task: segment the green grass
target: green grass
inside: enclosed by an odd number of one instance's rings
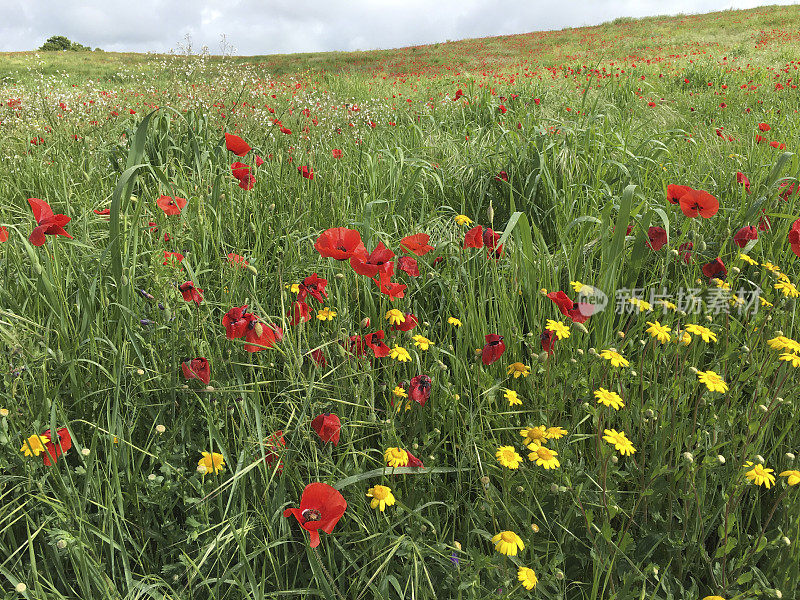
[[[617,22],[595,27],[386,51],[270,57],[157,57],[93,53],[4,55],[0,75],[2,155],[0,221],[10,236],[0,247],[0,338],[3,342],[0,435],[0,585],[4,598],[68,599],[211,598],[641,598],[664,599],[794,597],[800,570],[798,489],[781,476],[770,490],[747,482],[745,461],[762,462],[777,473],[796,469],[799,448],[797,370],[766,342],[780,335],[797,338],[796,299],[780,293],[770,262],[796,285],[799,270],[787,236],[799,214],[797,193],[782,201],[780,185],[798,180],[797,6]],[[419,259],[420,277],[394,276],[409,288],[393,303],[347,263],[321,257],[313,245],[321,232],[334,226],[357,229],[370,252],[381,241],[399,255],[403,236],[427,232],[435,249]],[[318,480],[340,488],[349,506],[333,532],[312,551],[307,534],[282,511],[298,505],[304,485]],[[242,340],[227,340],[221,320],[229,309],[247,304],[264,321],[284,328],[284,339],[264,352],[246,353]],[[727,266],[731,292],[760,290],[769,303],[752,314],[712,310],[718,289],[700,267],[719,256]],[[573,292],[573,281],[602,289],[611,303],[581,326],[562,314],[540,290]],[[635,288],[678,302],[684,290],[703,299],[698,315],[661,309],[617,314],[615,292]],[[351,336],[379,330],[410,352],[411,362],[353,357],[344,350]],[[720,211],[710,219],[689,219],[665,198],[669,183],[704,189],[719,199]],[[528,460],[519,429],[539,425],[565,428],[566,436],[548,441],[561,466],[548,471]],[[44,247],[30,245],[32,196],[72,218],[65,228],[74,238],[48,236]],[[20,451],[28,436],[67,427],[74,445],[52,467]],[[312,320],[292,327],[286,318],[296,297],[289,286],[314,273],[328,280],[326,303],[308,298]],[[457,213],[499,233],[505,249],[499,260],[488,259],[486,250],[466,249]],[[423,406],[394,397],[391,390],[421,373],[432,377],[431,399]],[[404,447],[425,462],[425,470],[393,473],[382,460],[388,447]],[[759,265],[745,263],[731,236],[746,224],[758,227],[763,208],[772,225],[744,249]],[[342,419],[341,442],[324,445],[310,426],[313,418],[329,411]],[[526,547],[516,558],[496,553],[490,538],[505,529],[518,533]],[[506,351],[497,363],[484,367],[475,352],[493,332],[504,336]],[[211,365],[211,386],[183,378],[181,362],[203,356]],[[420,324],[409,333],[390,332],[384,315],[391,307],[415,314]],[[673,338],[690,323],[708,326],[718,340],[680,345]],[[548,357],[539,340],[550,318],[571,327]],[[383,513],[370,509],[367,489],[389,485],[398,501]],[[637,452],[623,457],[601,438],[605,428],[626,432]],[[240,189],[229,168],[236,159],[251,164],[257,181],[251,191]],[[254,149],[242,160],[225,150],[223,132],[238,132]],[[226,468],[216,475],[197,472],[200,452],[221,452]],[[179,216],[165,216],[155,202],[163,194],[189,200]],[[518,469],[504,468],[494,456],[500,446],[514,446],[524,461]],[[263,459],[277,430],[285,432],[281,469]],[[728,384],[727,393],[707,391],[694,371],[714,371]],[[618,392],[626,404],[618,412],[595,401],[600,386]],[[188,279],[204,291],[201,305],[185,302],[176,287]],[[670,241],[656,252],[645,244],[649,226],[664,227]],[[645,331],[655,319],[672,329],[673,341],[661,345]],[[518,566],[534,568],[540,583],[529,593],[516,581]],[[596,354],[612,347],[631,362],[618,369]],[[165,250],[185,255],[180,266],[162,265]],[[530,367],[527,378],[506,375],[514,361]],[[228,252],[244,255],[251,268],[229,265]],[[312,318],[326,305],[338,313],[330,322]],[[433,341],[427,352],[413,345],[415,333]],[[523,405],[509,407],[504,390],[517,391]],[[756,142],[756,134],[786,145],[783,149]],[[750,177],[750,194],[736,180],[737,171]],[[317,366],[310,355],[321,349],[328,365]],[[314,167],[313,181],[298,175],[302,165]],[[690,265],[678,249],[693,243]]]

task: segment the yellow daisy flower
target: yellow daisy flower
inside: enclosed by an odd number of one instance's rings
[[[418,334],[413,336],[415,342],[415,346],[419,347],[422,351],[427,351],[432,343],[432,341],[423,336]]]
[[[661,325],[658,321],[652,322],[647,321],[647,325],[650,325],[646,330],[653,338],[657,339],[660,343],[665,344],[670,341],[670,336],[671,328]]]
[[[400,398],[408,398],[407,393],[403,387],[399,385],[397,385],[393,390],[393,395]]]
[[[783,280],[773,286],[776,290],[780,291],[785,297],[800,297],[800,291],[789,281]]]
[[[546,433],[546,437],[549,439],[559,439],[568,433],[566,430],[560,427],[556,426],[552,426],[547,428]]]
[[[538,580],[534,570],[527,567],[519,567],[518,572],[518,581],[528,590],[534,589],[538,582]]]
[[[500,446],[496,452],[496,457],[501,465],[510,469],[517,469],[522,461],[522,457],[517,453],[513,446]]]
[[[390,354],[390,358],[397,360],[401,362],[411,362],[411,357],[407,350],[404,348],[395,344],[391,350]]]
[[[510,556],[516,556],[519,551],[524,550],[525,546],[520,537],[514,531],[504,531],[493,536],[492,543],[496,544],[496,550],[502,554]]]
[[[448,323],[456,327],[460,327],[462,326],[462,322],[458,319],[454,317],[449,317],[448,319]]]
[[[789,362],[794,368],[800,367],[800,355],[795,354],[791,353],[784,353],[779,355],[779,359],[783,361]]]
[[[537,466],[542,466],[545,470],[554,469],[560,467],[560,461],[555,457],[559,454],[555,451],[543,446],[540,446],[531,452],[528,457],[531,461],[536,462]]]
[[[638,298],[631,298],[627,300],[631,304],[635,306],[639,309],[639,312],[643,312],[652,310],[652,305],[648,302]]]
[[[337,311],[333,310],[328,307],[326,307],[320,310],[319,310],[317,315],[317,319],[323,321],[328,321],[333,320],[333,318],[337,316]]]
[[[37,456],[46,451],[46,445],[50,440],[49,436],[33,435],[26,439],[20,450],[26,457],[33,456]]]
[[[454,216],[454,219],[457,225],[462,226],[467,225],[467,226],[472,224],[473,222],[470,218],[465,215],[461,214]]]
[[[617,367],[625,367],[629,366],[629,363],[621,354],[614,350],[610,349],[607,349],[600,352],[599,356],[611,362],[612,366]]]
[[[527,446],[531,444],[539,445],[547,443],[547,431],[544,425],[536,427],[527,427],[520,430],[520,434],[523,438],[523,444]]]
[[[606,406],[611,407],[617,410],[625,406],[621,397],[617,393],[601,387],[593,393],[598,402]]]
[[[408,466],[409,458],[407,451],[397,447],[391,447],[386,450],[384,454],[384,458],[388,466],[395,468]]]
[[[779,475],[782,477],[787,477],[787,485],[792,486],[800,484],[800,470],[788,470],[780,473]]]
[[[397,309],[391,309],[386,313],[385,317],[390,324],[391,325],[397,325],[401,324],[405,322],[405,316],[403,312]]]
[[[751,470],[746,472],[745,474],[748,480],[757,485],[766,487],[769,490],[775,482],[775,476],[771,474],[775,471],[773,469],[767,468],[760,464],[756,464]]]
[[[743,253],[741,253],[738,258],[754,266],[758,266],[758,262],[753,259],[748,255]]]
[[[396,500],[392,493],[391,489],[387,486],[377,485],[368,490],[366,496],[372,499],[370,503],[371,508],[378,509],[382,512],[384,512],[386,507],[394,505]]]
[[[549,319],[548,318],[545,329],[554,332],[556,336],[559,340],[565,339],[569,337],[571,333],[569,327],[562,322]]]
[[[724,393],[729,390],[727,383],[717,374],[713,371],[700,371],[698,374],[698,378],[701,383],[705,384],[709,391]]]
[[[508,400],[510,406],[521,405],[522,401],[519,397],[517,392],[513,390],[506,389],[504,393],[504,398]]]
[[[686,331],[692,334],[698,335],[702,338],[704,342],[717,342],[717,337],[715,333],[709,329],[700,325],[696,324],[688,324],[684,327]]]
[[[603,439],[614,446],[616,450],[620,452],[623,455],[631,455],[636,452],[636,450],[629,439],[626,436],[624,432],[618,432],[613,429],[605,429]]]
[[[202,457],[198,462],[197,470],[204,475],[208,473],[211,473],[215,474],[225,469],[225,463],[223,455],[215,452],[211,453],[207,452],[201,452]]]
[[[520,362],[515,362],[508,366],[507,371],[507,375],[513,375],[514,378],[527,377],[530,373],[530,367],[527,366]]]

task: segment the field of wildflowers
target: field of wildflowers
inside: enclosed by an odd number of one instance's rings
[[[800,6],[613,23],[596,27],[370,53],[261,57],[4,54],[0,68],[0,341],[0,597],[44,600],[342,598],[752,599],[800,597],[800,393],[800,326],[796,322],[800,252],[800,94]]]

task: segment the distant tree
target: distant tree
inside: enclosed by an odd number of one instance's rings
[[[65,51],[71,49],[72,43],[66,36],[51,36],[40,48],[39,50],[46,51]]]
[[[41,51],[91,51],[91,47],[69,40],[66,36],[52,36],[38,49]]]

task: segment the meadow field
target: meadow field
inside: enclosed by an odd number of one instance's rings
[[[670,600],[800,598],[800,325],[796,318],[800,267],[800,5],[616,22],[590,27],[371,52],[242,57],[201,54],[143,55],[96,52],[0,54],[0,598],[41,600],[446,599],[526,598]]]

